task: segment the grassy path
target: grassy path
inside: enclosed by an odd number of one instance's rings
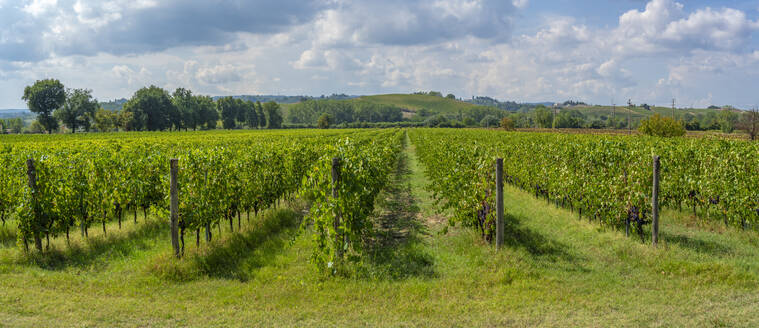
[[[317,274],[310,263],[311,234],[297,234],[298,210],[283,209],[266,213],[236,235],[227,234],[211,247],[189,250],[188,258],[178,265],[171,258],[167,230],[161,226],[129,226],[124,233],[135,233],[121,243],[104,243],[96,253],[82,245],[81,261],[71,261],[68,253],[53,266],[20,260],[14,245],[0,244],[0,326],[200,326],[207,327],[254,326],[289,326],[490,327],[499,326],[759,327],[759,237],[753,233],[744,233],[696,222],[681,213],[663,213],[663,246],[656,250],[616,231],[606,231],[507,185],[505,202],[508,218],[506,247],[498,253],[468,230],[453,228],[441,235],[446,216],[437,213],[413,145],[409,145],[390,188],[381,195],[375,222],[380,233],[366,242],[371,255],[357,265],[350,277],[327,278]]]

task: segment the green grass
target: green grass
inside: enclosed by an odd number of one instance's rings
[[[379,233],[368,241],[370,255],[347,276],[327,277],[320,275],[309,262],[312,240],[308,232],[298,234],[297,223],[304,208],[297,202],[243,222],[243,233],[230,234],[226,223],[221,238],[195,249],[194,234],[188,234],[185,260],[173,260],[167,226],[158,217],[126,224],[120,232],[111,224],[106,238],[93,228],[89,243],[72,233],[72,248],[66,247],[64,239],[53,240],[51,256],[28,258],[12,244],[0,242],[0,321],[3,326],[393,326],[469,327],[474,326],[752,327],[759,326],[759,235],[725,228],[718,223],[701,222],[682,213],[665,210],[662,216],[662,243],[657,249],[617,231],[609,231],[507,185],[505,201],[508,219],[506,247],[498,252],[481,241],[475,233],[457,227],[442,235],[445,213],[438,215],[411,145],[391,188],[381,195],[376,218]],[[13,229],[0,230],[0,241],[14,235]]]

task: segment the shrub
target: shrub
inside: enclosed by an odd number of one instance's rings
[[[330,115],[326,113],[324,113],[318,118],[317,123],[318,128],[323,129],[329,128],[331,123],[332,119]]]
[[[504,117],[503,119],[502,117],[500,124],[501,128],[502,128],[507,131],[511,131],[515,130],[515,121],[510,118]]]
[[[665,137],[676,137],[685,135],[686,131],[682,121],[677,121],[670,117],[663,117],[658,114],[656,114],[651,117],[642,121],[641,122],[638,130],[642,133],[647,135]]]

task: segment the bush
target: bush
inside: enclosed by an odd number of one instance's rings
[[[28,132],[31,133],[38,134],[43,133],[46,131],[44,126],[40,122],[39,120],[35,120],[30,126]]]
[[[331,123],[332,119],[330,115],[326,113],[324,113],[318,118],[317,123],[318,128],[323,129],[329,128]]]
[[[676,137],[685,135],[686,131],[682,121],[677,121],[670,117],[663,117],[658,114],[656,114],[649,118],[641,121],[638,130],[642,133],[647,135],[665,137]]]
[[[503,119],[502,117],[500,124],[501,128],[502,128],[507,131],[511,131],[515,130],[515,121],[510,118],[504,117]]]
[[[447,122],[449,121],[447,117],[443,114],[439,114],[437,115],[429,118],[424,121],[424,124],[428,127],[448,127],[449,123]]]

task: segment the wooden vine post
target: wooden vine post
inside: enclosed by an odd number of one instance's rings
[[[653,173],[652,208],[652,243],[655,247],[658,243],[659,225],[659,206],[658,201],[659,183],[659,179],[660,161],[659,156],[653,156]]]
[[[170,159],[170,204],[171,236],[171,240],[174,253],[177,258],[181,257],[180,249],[179,245],[178,226],[179,209],[178,190],[177,182],[178,160],[176,159]]]
[[[504,220],[503,185],[503,158],[497,158],[496,161],[496,248],[499,249],[503,246],[504,240],[504,234],[505,224]]]
[[[339,193],[340,173],[340,160],[337,156],[332,159],[332,168],[331,172],[332,180],[332,196],[334,200],[336,205],[338,204]],[[338,258],[342,257],[342,247],[341,239],[339,231],[340,227],[340,212],[338,207],[336,207],[335,210],[334,228],[335,232],[335,243],[336,247],[335,254]]]
[[[38,201],[38,193],[36,181],[36,171],[34,161],[33,159],[27,159],[28,186],[30,190],[32,197],[32,212],[33,218],[31,226],[36,249],[40,252],[42,252],[42,245],[39,226],[40,226],[40,217]]]

